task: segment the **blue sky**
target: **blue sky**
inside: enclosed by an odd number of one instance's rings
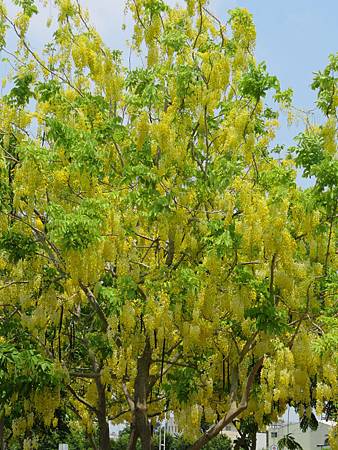
[[[270,71],[278,76],[284,86],[294,87],[296,103],[303,107],[311,108],[313,99],[308,87],[311,81],[312,73],[326,65],[328,55],[338,50],[338,0],[284,0],[280,1],[266,0],[238,0],[230,3],[245,7],[253,14],[257,32],[257,42],[256,55],[258,60],[265,60],[268,64]],[[210,0],[214,10],[221,14],[227,1]]]
[[[258,61],[265,60],[270,73],[278,76],[281,82],[282,88],[292,87],[294,91],[294,105],[300,109],[309,110],[314,107],[315,94],[311,90],[309,86],[311,82],[313,72],[324,68],[328,59],[328,54],[338,51],[338,0],[210,0],[209,7],[215,14],[223,20],[227,20],[227,10],[237,6],[245,7],[253,14],[257,32],[257,39],[256,56]],[[89,9],[92,22],[96,27],[108,45],[114,48],[126,50],[126,40],[131,32],[131,22],[130,17],[124,15],[124,0],[80,0],[81,4]],[[48,16],[53,16],[52,0],[48,0],[49,5],[42,14],[35,17],[30,32],[31,42],[36,49],[50,37],[50,30],[46,30],[46,21]],[[276,141],[280,144],[292,145],[292,138],[304,127],[300,122],[290,127],[286,126],[286,118],[281,115],[281,127],[277,135]],[[5,3],[13,13],[12,0],[5,0]],[[121,29],[123,22],[128,26],[125,32]],[[177,0],[167,0],[172,5],[176,4]],[[182,4],[184,0],[179,0],[178,3]],[[316,116],[316,120],[320,120],[320,116]]]
[[[310,88],[313,72],[323,69],[327,63],[329,54],[338,51],[338,0],[274,0],[238,0],[230,2],[234,5],[246,7],[253,14],[257,33],[257,39],[256,56],[258,61],[263,60],[267,62],[269,72],[278,76],[283,88],[291,87],[294,91],[294,102],[297,107],[307,110],[314,108],[315,94]],[[288,128],[282,118],[282,125],[278,137],[280,143],[290,144],[293,136],[302,128],[301,124]],[[211,0],[210,4],[217,13],[221,14],[227,1],[222,0]]]
[[[238,6],[245,7],[253,14],[257,32],[257,39],[256,56],[258,61],[266,60],[269,72],[278,76],[283,88],[291,87],[294,91],[294,104],[301,109],[309,110],[314,107],[315,94],[311,91],[310,86],[313,72],[324,68],[327,63],[329,54],[338,51],[338,0],[214,0],[210,0],[209,7],[220,18],[226,21],[228,9]],[[81,0],[82,4],[88,6],[93,21],[106,39],[113,46],[123,48],[126,35],[130,31],[129,20],[123,17],[123,0]],[[292,137],[302,129],[302,123],[291,127],[286,126],[286,118],[281,117],[281,126],[277,140],[288,145],[292,144]],[[127,25],[127,33],[121,31],[121,25],[125,21]],[[177,0],[169,0],[169,4],[175,4]]]

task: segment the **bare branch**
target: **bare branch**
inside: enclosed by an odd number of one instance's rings
[[[131,411],[133,412],[135,409],[135,404],[129,392],[125,382],[122,382],[122,388],[127,400],[129,406]]]
[[[128,413],[131,410],[127,409],[129,410],[124,410],[120,412],[114,416],[108,416],[108,420],[113,421],[120,417],[121,416]]]
[[[58,78],[58,79],[66,84],[74,90],[81,96],[83,96],[83,94],[80,89],[79,89],[71,83],[69,79],[64,77],[58,73],[52,70],[44,64],[36,54],[29,46],[21,34],[12,20],[8,17],[4,15],[5,18],[12,27],[12,28],[17,36],[20,40],[27,51],[42,68],[52,75]]]
[[[242,361],[245,356],[252,348],[255,344],[255,341],[259,331],[256,331],[252,336],[246,343],[241,351],[240,356],[240,361]]]
[[[200,20],[198,32],[197,34],[192,48],[195,49],[198,39],[202,32],[203,20],[203,13],[202,8],[201,1],[199,1],[199,8]]]
[[[5,289],[8,287],[13,286],[11,285],[23,284],[27,284],[30,282],[26,281],[11,281],[4,285],[0,286],[0,290]],[[10,305],[5,305],[8,306]],[[2,306],[1,304],[0,306]]]
[[[273,299],[273,292],[274,278],[274,274],[276,263],[276,259],[277,255],[275,252],[272,258],[270,272],[270,286],[269,290],[271,299]]]
[[[79,396],[73,388],[69,385],[67,387],[68,389],[76,399],[90,410],[96,414],[97,415],[99,411],[93,405],[89,404],[86,400]]]
[[[96,372],[83,372],[82,370],[78,369],[74,371],[69,372],[71,377],[80,378],[87,378],[92,379],[96,378],[100,376],[100,374]]]
[[[105,314],[98,302],[92,291],[86,286],[85,286],[83,282],[79,281],[79,284],[81,288],[86,295],[89,302],[98,315],[104,327],[104,330],[107,331],[109,327],[109,324]]]
[[[248,376],[246,384],[243,392],[240,404],[238,406],[235,400],[236,395],[234,386],[236,386],[236,379],[234,384],[232,384],[231,401],[230,407],[228,413],[218,422],[214,425],[191,446],[189,450],[199,450],[213,438],[220,433],[220,432],[225,426],[233,421],[240,413],[244,411],[247,407],[248,400],[253,383],[256,375],[258,371],[262,366],[264,360],[264,356],[260,357],[252,368]]]

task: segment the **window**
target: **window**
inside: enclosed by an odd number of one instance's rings
[[[271,432],[271,437],[273,438],[277,438],[277,432]]]

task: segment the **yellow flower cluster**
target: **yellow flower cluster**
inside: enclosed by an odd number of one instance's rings
[[[26,418],[24,417],[20,417],[18,418],[13,420],[12,423],[12,428],[13,436],[16,437],[24,436],[27,429],[27,425]]]
[[[39,448],[39,443],[37,438],[35,437],[31,438],[25,438],[23,442],[23,450],[33,450]]]
[[[125,329],[125,330],[128,334],[134,327],[136,319],[135,316],[135,311],[131,304],[130,303],[126,303],[122,308],[120,319],[121,324]]]
[[[252,17],[248,10],[244,8],[238,8],[233,16],[231,23],[231,26],[235,40],[240,43],[241,47],[244,49],[252,48],[255,44],[256,36],[256,32]]]
[[[23,36],[27,33],[28,27],[29,27],[30,19],[28,15],[23,13],[19,13],[16,17],[14,22],[21,35]]]
[[[331,155],[335,155],[337,151],[337,125],[336,121],[334,117],[330,117],[327,121],[322,127],[321,134],[323,136],[324,140],[324,147],[327,153]]]
[[[85,250],[81,252],[73,250],[69,250],[65,256],[66,261],[70,271],[70,277],[74,285],[78,284],[78,280],[80,280],[87,285],[96,281],[97,281],[99,275],[103,271],[105,262],[102,257],[104,245],[102,241],[95,243],[95,251],[90,247]]]
[[[43,421],[46,426],[51,426],[54,416],[54,412],[60,404],[60,391],[57,389],[54,391],[49,390],[48,388],[44,388],[43,390],[39,391],[37,390],[33,395],[33,401],[34,407],[37,412],[41,417]]]
[[[329,432],[329,442],[331,449],[332,450],[338,450],[338,425],[336,424]]]
[[[86,400],[95,407],[97,404],[98,398],[96,384],[94,380],[93,380],[87,385],[86,390]]]
[[[146,112],[143,112],[138,119],[136,124],[135,125],[135,131],[136,137],[135,137],[137,149],[141,149],[144,143],[149,132],[149,121],[148,116]]]
[[[180,412],[177,417],[177,422],[179,427],[182,431],[185,437],[189,442],[193,442],[198,436],[200,432],[200,423],[202,416],[203,410],[201,406],[197,404],[189,404],[180,410]]]

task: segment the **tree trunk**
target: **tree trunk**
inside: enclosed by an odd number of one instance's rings
[[[151,428],[148,420],[146,411],[145,410],[136,408],[135,415],[137,426],[139,433],[141,441],[142,450],[151,450],[152,446],[151,445]]]
[[[110,450],[111,446],[110,444],[109,431],[109,426],[104,415],[102,418],[101,415],[98,417],[99,427],[99,446],[100,450]]]
[[[0,450],[4,450],[5,449],[4,442],[4,427],[5,417],[4,412],[1,412],[0,415]]]
[[[128,449],[126,450],[136,450],[136,446],[138,438],[137,429],[136,431],[135,423],[132,423],[131,426],[131,432],[128,444]]]
[[[97,418],[98,416],[99,436],[99,446],[100,450],[110,450],[111,447],[110,442],[109,431],[109,427],[108,423],[106,419],[106,406],[105,389],[105,385],[101,381],[100,377],[96,377],[96,384],[98,396],[98,411]]]
[[[257,434],[256,432],[252,432],[251,435],[251,450],[256,450],[257,442]]]
[[[151,361],[151,348],[149,339],[147,336],[144,350],[142,356],[138,358],[137,365],[137,375],[135,380],[134,401],[135,408],[134,413],[135,433],[140,437],[141,441],[142,450],[151,450],[151,426],[148,419],[147,412],[147,401],[149,385],[149,372]]]

